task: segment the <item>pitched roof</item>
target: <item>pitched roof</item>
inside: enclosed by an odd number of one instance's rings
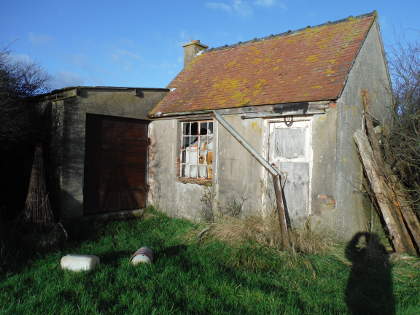
[[[235,45],[208,50],[196,56],[168,86],[174,89],[151,111],[151,115],[160,112],[164,114],[236,107],[337,99],[341,93],[352,64],[376,16],[375,12],[368,14],[349,18],[335,22],[268,37]]]

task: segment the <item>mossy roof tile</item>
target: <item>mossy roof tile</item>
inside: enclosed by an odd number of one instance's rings
[[[195,57],[191,63],[187,65],[169,85],[168,88],[175,88],[152,110],[151,115],[160,112],[165,114],[246,106],[325,100],[334,100],[338,98],[345,84],[347,75],[368,32],[377,14],[375,13],[364,15],[297,31],[268,37],[263,39],[215,49],[211,49]]]

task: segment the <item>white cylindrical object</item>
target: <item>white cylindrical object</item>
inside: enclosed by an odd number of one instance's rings
[[[92,255],[67,255],[62,257],[60,262],[61,268],[64,270],[77,271],[88,271],[92,270],[98,265],[100,261],[98,256]]]
[[[136,251],[132,256],[130,260],[133,265],[136,265],[140,263],[151,263],[153,260],[153,251],[148,247],[142,247]]]
[[[137,255],[132,258],[131,261],[132,264],[135,265],[142,263],[148,263],[150,264],[151,262],[150,258],[148,256],[144,255],[140,254],[142,255]]]

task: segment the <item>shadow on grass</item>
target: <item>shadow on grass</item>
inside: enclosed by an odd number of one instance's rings
[[[128,251],[111,251],[113,252],[109,252],[100,255],[100,259],[102,264],[107,265],[114,266],[119,265],[121,260],[124,259],[128,262],[131,256],[132,252]]]
[[[0,276],[9,273],[17,273],[25,267],[31,264],[33,260],[47,254],[61,249],[65,244],[65,237],[61,227],[55,224],[38,225],[30,223],[26,223],[16,220],[12,221],[8,221],[0,242]]]
[[[187,247],[187,246],[183,244],[179,244],[181,245],[178,245],[167,247],[161,250],[156,253],[156,259],[162,258],[165,257],[172,257],[181,255],[186,251]]]
[[[352,266],[345,293],[345,301],[351,314],[372,314],[391,315],[395,314],[395,304],[393,292],[393,287],[391,275],[391,266],[389,262],[389,255],[385,248],[380,242],[376,234],[365,232],[360,232],[355,234],[351,241],[347,245],[345,251],[346,257],[352,262]]]
[[[55,224],[47,227],[42,226],[38,227],[32,224],[24,224],[17,220],[6,221],[2,230],[0,242],[0,277],[9,274],[14,274],[18,273],[23,269],[31,265],[33,261],[51,253],[64,250],[71,251],[80,246],[81,243],[87,240],[95,240],[99,239],[100,235],[99,231],[100,225],[82,221],[66,222],[64,227],[70,238],[66,241],[61,227]]]

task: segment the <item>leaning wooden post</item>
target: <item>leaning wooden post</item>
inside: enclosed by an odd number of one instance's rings
[[[290,243],[289,233],[286,218],[286,214],[284,206],[283,193],[283,191],[281,183],[281,177],[279,174],[275,175],[273,173],[272,177],[273,179],[273,183],[276,197],[276,201],[280,230],[281,234],[282,248],[285,249],[289,248],[291,244]]]
[[[385,191],[383,193],[387,201],[391,206],[393,210],[392,214],[393,214],[395,221],[399,223],[404,234],[402,237],[406,237],[408,242],[413,245],[417,248],[418,254],[420,254],[420,222],[409,203],[408,202],[409,198],[397,176],[396,177],[391,168],[385,163],[380,145],[380,141],[374,130],[373,120],[368,110],[369,103],[367,90],[362,90],[362,99],[364,110],[364,119],[367,137],[370,143],[371,148],[373,152],[373,157],[376,163],[378,175],[382,180]],[[412,240],[413,244],[408,240]]]
[[[393,213],[397,220],[402,224],[402,228],[407,236],[411,237],[417,248],[417,250],[420,250],[420,223],[413,210],[408,203],[409,198],[404,189],[401,183],[393,173],[390,167],[384,162],[381,151],[380,142],[374,131],[372,119],[367,112],[367,106],[365,106],[365,115],[366,129],[368,137],[378,169],[379,174],[384,181],[384,184],[388,190],[387,198],[392,205],[394,210]]]
[[[276,169],[256,151],[252,147],[221,115],[215,111],[212,112],[216,120],[238,141],[259,163],[269,171],[273,178],[273,182],[276,198],[277,209],[280,228],[283,249],[288,249],[291,244],[289,236],[287,224],[286,219],[286,214],[284,204],[283,195],[283,191],[281,183],[281,176],[280,172]]]
[[[379,168],[377,163],[375,160],[373,152],[366,134],[360,130],[359,130],[354,133],[354,139],[357,145],[362,161],[365,170],[383,217],[387,227],[396,252],[401,253],[406,252],[416,256],[416,250],[413,245],[403,223],[399,220],[399,216],[394,213],[392,205],[387,198],[387,196],[390,192],[384,181],[384,179],[379,173]]]

